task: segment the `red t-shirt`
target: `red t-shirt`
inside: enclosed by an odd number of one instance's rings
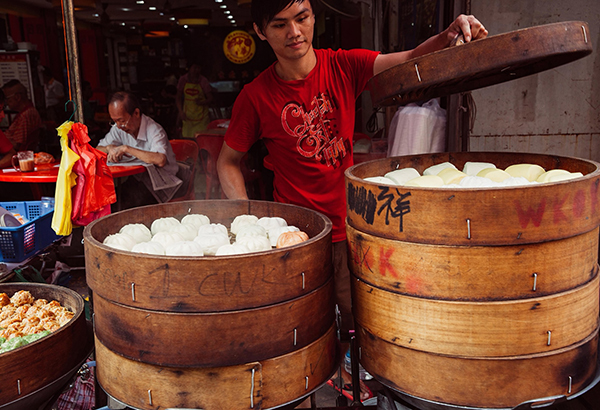
[[[285,81],[277,76],[274,64],[243,88],[234,105],[230,124],[225,137],[227,145],[236,151],[247,152],[258,138],[262,138],[269,152],[268,160],[274,169],[274,197],[276,201],[298,205],[324,213],[333,221],[333,242],[345,240],[346,199],[344,170],[353,165],[352,139],[355,121],[355,102],[372,76],[374,61],[379,53],[368,50],[315,50],[317,64],[305,80]]]

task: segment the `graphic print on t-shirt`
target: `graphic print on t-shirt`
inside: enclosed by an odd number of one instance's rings
[[[335,105],[328,93],[321,93],[312,99],[309,110],[305,109],[304,104],[293,102],[287,103],[284,107],[281,114],[281,123],[286,133],[297,139],[296,148],[301,155],[307,158],[312,158],[329,166],[336,167],[340,165],[347,152],[343,138],[336,135],[331,127],[331,122],[334,118]]]

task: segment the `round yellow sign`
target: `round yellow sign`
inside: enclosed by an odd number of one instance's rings
[[[245,31],[237,30],[228,34],[224,41],[223,46],[224,53],[228,60],[236,64],[242,64],[246,63],[252,59],[256,50],[254,39]]]

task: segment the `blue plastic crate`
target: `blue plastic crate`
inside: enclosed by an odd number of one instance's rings
[[[0,206],[12,212],[17,212],[30,221],[18,227],[0,227],[0,262],[20,262],[32,256],[49,245],[56,240],[60,238],[51,227],[53,213],[53,209],[44,214],[41,201],[28,201],[24,202],[0,202]]]

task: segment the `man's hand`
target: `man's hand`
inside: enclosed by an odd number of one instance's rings
[[[120,162],[123,156],[127,154],[127,149],[130,148],[126,145],[114,146],[115,145],[111,145],[107,146],[107,158],[108,162],[111,162],[116,163]]]
[[[461,34],[463,34],[464,40],[466,42],[473,40],[487,38],[488,32],[480,21],[471,15],[464,15],[460,14],[442,34],[448,43],[449,46],[455,38]]]
[[[455,20],[447,29],[437,35],[431,37],[414,49],[405,51],[378,55],[375,61],[373,69],[373,75],[377,75],[383,71],[406,61],[450,46],[453,40],[462,33],[466,43],[474,39],[481,39],[487,36],[488,32],[480,22],[473,16],[460,15]]]

